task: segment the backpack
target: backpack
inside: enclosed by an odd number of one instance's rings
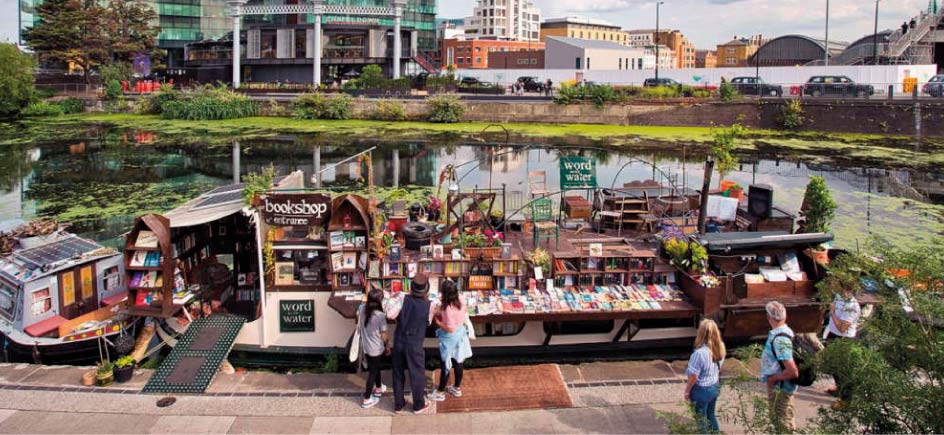
[[[792,335],[785,333],[778,333],[771,341],[771,350],[775,359],[776,359],[782,370],[786,370],[784,364],[777,357],[776,347],[773,342],[780,337],[789,337],[793,351],[793,358],[798,370],[798,377],[790,381],[799,386],[809,387],[816,381],[817,375],[812,359],[812,353],[806,350],[804,343],[797,339],[797,335]]]

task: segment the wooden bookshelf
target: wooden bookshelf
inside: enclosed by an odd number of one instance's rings
[[[674,269],[664,267],[655,250],[649,249],[635,249],[630,246],[613,247],[605,246],[601,255],[591,256],[588,248],[580,248],[576,251],[554,253],[552,265],[555,287],[592,287],[618,285],[674,283],[674,275]]]
[[[366,289],[366,268],[369,263],[369,238],[370,219],[367,213],[367,204],[364,198],[353,195],[345,195],[335,198],[332,202],[332,211],[326,234],[328,253],[328,264],[331,275],[332,289],[337,291]]]
[[[180,307],[174,304],[174,281],[176,269],[176,262],[171,237],[170,221],[161,215],[149,214],[136,219],[133,229],[126,238],[124,254],[125,280],[128,286],[129,298],[128,313],[135,316],[171,317]],[[138,252],[158,254],[157,265],[130,265]],[[161,286],[152,286],[136,284],[142,280],[141,276],[149,275],[154,278],[151,282],[155,282],[158,277],[161,281]],[[157,246],[136,246],[145,243],[144,239],[153,237],[156,241]],[[151,297],[151,303],[139,304],[139,299]]]

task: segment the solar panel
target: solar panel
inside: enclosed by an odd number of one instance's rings
[[[199,209],[213,206],[221,204],[239,201],[242,201],[243,196],[241,191],[235,191],[233,192],[223,193],[210,196],[205,199],[194,206],[193,209]]]
[[[47,265],[70,259],[83,254],[100,249],[101,246],[92,242],[76,237],[71,237],[53,243],[16,252],[15,255],[38,268]]]
[[[205,195],[210,195],[218,193],[236,191],[241,191],[245,187],[245,183],[239,183],[237,184],[232,184],[219,187],[206,193]]]

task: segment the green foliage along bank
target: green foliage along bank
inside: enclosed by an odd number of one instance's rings
[[[23,108],[27,106],[34,97],[33,85],[35,80],[33,71],[34,61],[30,56],[20,51],[15,45],[7,43],[0,43],[0,119],[17,115]]]
[[[259,105],[247,96],[233,91],[224,87],[205,86],[192,91],[181,92],[162,89],[158,97],[159,108],[162,118],[167,119],[192,120],[217,120],[241,118],[256,116],[259,112]]]

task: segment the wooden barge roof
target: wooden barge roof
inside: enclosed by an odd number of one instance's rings
[[[829,242],[834,238],[832,234],[823,233],[801,234],[792,234],[781,231],[771,232],[744,232],[710,233],[698,236],[696,240],[710,252],[725,252],[764,248],[784,248],[807,247]]]

